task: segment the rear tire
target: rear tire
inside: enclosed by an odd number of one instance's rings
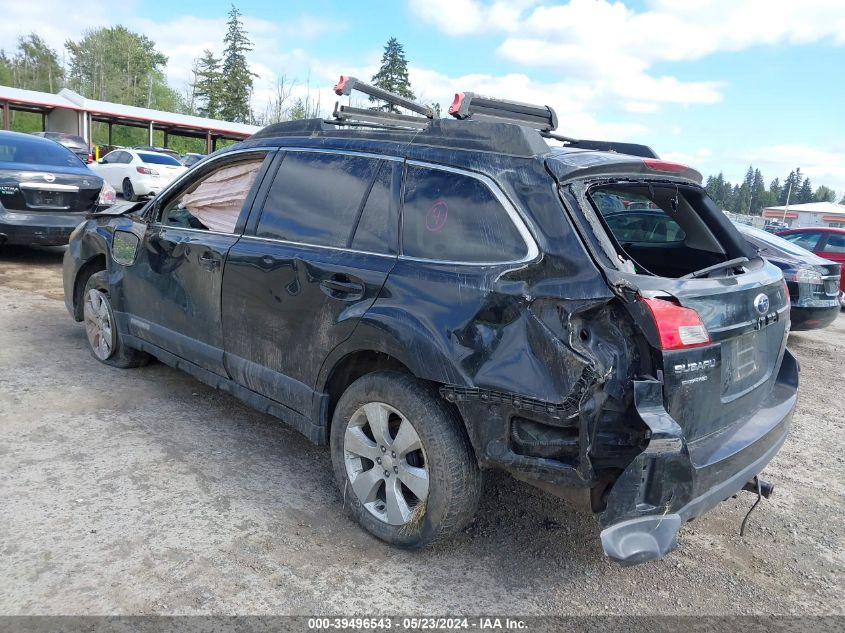
[[[421,548],[460,531],[475,515],[481,492],[481,474],[462,422],[433,386],[406,374],[390,371],[382,371],[366,375],[349,386],[340,399],[333,417],[331,431],[331,452],[335,476],[346,506],[359,524],[370,533],[389,544],[407,548]]]
[[[100,271],[90,276],[86,283],[82,298],[83,302],[83,319],[91,353],[99,361],[107,365],[120,368],[132,368],[146,365],[151,357],[145,352],[128,347],[123,340],[115,322],[109,295],[108,271]]]
[[[126,201],[134,202],[138,200],[136,193],[130,179],[126,177],[122,184],[122,190],[123,196]]]

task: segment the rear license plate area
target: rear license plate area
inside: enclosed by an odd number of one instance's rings
[[[722,396],[728,396],[733,395],[754,386],[767,371],[769,359],[767,351],[768,347],[762,338],[760,331],[752,331],[722,343]]]
[[[35,191],[32,195],[32,202],[33,206],[43,208],[63,208],[67,206],[65,194],[59,192],[45,191]]]

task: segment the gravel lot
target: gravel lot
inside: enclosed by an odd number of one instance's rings
[[[791,437],[764,475],[776,485],[775,495],[751,516],[745,538],[738,537],[739,524],[754,498],[746,492],[681,530],[681,548],[660,562],[623,569],[603,558],[594,519],[572,512],[554,498],[497,474],[487,477],[483,504],[474,523],[458,538],[427,551],[411,553],[391,549],[363,533],[345,516],[332,479],[329,454],[282,424],[157,362],[139,370],[115,370],[97,363],[88,352],[83,328],[70,319],[61,300],[61,250],[0,249],[0,614],[377,614],[381,613],[472,614],[844,614],[845,582],[845,438],[841,428],[845,417],[845,314],[827,330],[791,335],[790,346],[802,364],[801,396]]]

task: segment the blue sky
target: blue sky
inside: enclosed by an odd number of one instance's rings
[[[661,156],[687,162],[706,174],[722,170],[732,181],[741,178],[750,162],[761,168],[768,181],[799,165],[815,186],[826,184],[845,196],[845,2],[838,0],[644,0],[638,2],[523,0],[411,0],[348,2],[313,0],[309,2],[237,2],[256,48],[249,59],[258,75],[253,106],[263,110],[280,75],[297,82],[293,94],[319,96],[327,113],[335,100],[329,89],[341,72],[367,78],[376,70],[384,42],[393,35],[403,43],[410,65],[412,85],[418,96],[447,105],[457,89],[553,105],[558,113],[561,134],[643,142],[655,148]],[[149,35],[169,57],[168,78],[175,89],[185,90],[192,60],[206,48],[221,51],[228,0],[126,1],[117,6],[109,0],[90,0],[75,7],[62,0],[4,0],[6,18],[0,25],[0,47],[12,48],[17,37],[34,29],[59,50],[66,39],[78,37],[88,27],[120,23]]]

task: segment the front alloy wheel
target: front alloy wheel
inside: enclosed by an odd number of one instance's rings
[[[111,312],[106,295],[99,290],[91,288],[86,294],[83,311],[87,337],[92,350],[97,359],[105,361],[113,354],[115,346],[115,335]]]
[[[429,492],[429,471],[419,436],[410,421],[396,409],[382,402],[371,402],[362,406],[353,414],[344,436],[344,458],[347,475],[352,489],[364,508],[377,519],[394,526],[406,525],[412,518],[416,508],[423,509]]]

